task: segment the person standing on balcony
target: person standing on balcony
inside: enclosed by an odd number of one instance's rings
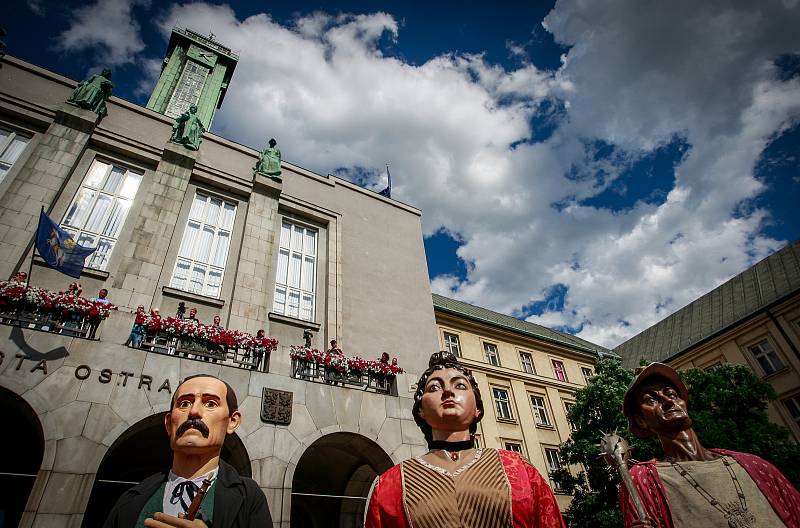
[[[189,321],[194,321],[195,323],[199,323],[199,321],[197,317],[197,310],[195,307],[191,307],[189,311],[189,317],[185,319]]]
[[[146,313],[143,305],[139,305],[135,313],[134,323],[132,327],[131,332],[125,344],[127,346],[131,346],[134,348],[140,348],[145,332]]]
[[[342,356],[343,355],[343,351],[339,348],[336,340],[335,339],[330,341],[330,348],[326,352],[332,355]]]
[[[91,313],[88,317],[88,335],[89,339],[94,339],[96,335],[96,332],[102,320],[102,319],[99,313]],[[97,297],[91,299],[94,303],[99,304],[107,308],[113,307],[111,300],[107,298],[108,290],[104,288],[99,291]]]
[[[424,455],[404,461],[376,478],[368,497],[365,518],[365,528],[437,528],[445,526],[479,528],[564,528],[564,523],[552,490],[534,467],[516,452],[475,447],[474,434],[485,411],[478,386],[470,370],[458,362],[454,354],[444,351],[432,355],[429,366],[417,383],[412,414],[428,443],[429,451]]]
[[[170,409],[165,416],[164,422],[173,454],[170,471],[153,475],[122,494],[106,520],[103,528],[132,528],[142,526],[160,528],[206,528],[212,526],[228,528],[263,528],[272,526],[272,520],[265,495],[254,480],[240,476],[234,468],[221,459],[220,454],[226,437],[234,433],[242,421],[235,392],[229,384],[211,375],[201,374],[187,377],[175,390]],[[184,518],[199,490],[209,482],[197,515],[193,521]]]

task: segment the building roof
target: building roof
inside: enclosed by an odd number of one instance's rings
[[[546,327],[487,309],[436,294],[432,294],[434,309],[439,310],[460,316],[476,321],[547,341],[577,349],[581,352],[614,357],[618,357],[613,351],[579,338],[570,334],[556,331]]]
[[[764,309],[800,291],[800,239],[790,244],[664,319],[613,349],[623,358],[623,366],[630,368],[638,367],[641,356],[648,362],[658,361],[663,362],[678,356],[692,347],[740,323]]]

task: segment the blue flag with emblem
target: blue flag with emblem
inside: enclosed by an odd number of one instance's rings
[[[87,256],[94,252],[97,248],[91,248],[78,245],[69,233],[64,230],[49,218],[45,213],[41,210],[35,245],[40,255],[49,266],[69,276],[76,278],[80,277]]]

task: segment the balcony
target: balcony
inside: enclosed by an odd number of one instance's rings
[[[365,360],[359,357],[349,357],[339,354],[334,354],[300,346],[291,346],[291,376],[296,379],[345,387],[383,394],[391,394],[396,395],[397,391],[395,382],[396,374],[404,372],[398,365],[378,360]]]

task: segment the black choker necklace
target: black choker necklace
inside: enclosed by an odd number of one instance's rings
[[[453,461],[457,461],[459,458],[459,451],[471,449],[475,447],[474,438],[470,438],[469,440],[461,441],[453,441],[455,442],[440,440],[433,440],[428,443],[429,450],[442,450],[446,452]]]

